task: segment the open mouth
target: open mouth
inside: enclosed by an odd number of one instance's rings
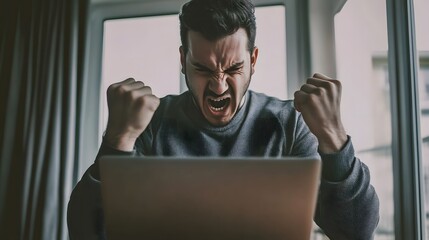
[[[228,97],[224,97],[226,98],[208,98],[209,107],[214,111],[221,111],[225,109],[230,103],[230,98]]]

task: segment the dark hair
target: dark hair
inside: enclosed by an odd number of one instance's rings
[[[248,38],[248,49],[251,53],[255,45],[256,29],[256,25],[254,11],[254,5],[248,0],[192,0],[182,6],[182,10],[179,16],[180,24],[180,33],[182,45],[186,54],[188,50],[188,31],[190,30],[198,32],[204,36],[208,40],[213,41],[235,33],[239,28],[243,28],[246,30]]]

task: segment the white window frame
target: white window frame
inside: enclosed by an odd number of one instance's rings
[[[85,103],[83,111],[85,123],[81,131],[86,136],[85,143],[82,143],[82,153],[79,157],[79,173],[82,174],[92,163],[95,158],[100,144],[104,129],[100,129],[99,123],[100,93],[101,84],[103,40],[103,21],[110,19],[114,19],[178,14],[182,5],[189,0],[141,0],[137,1],[127,0],[92,0],[90,5],[86,44],[85,81],[87,91],[82,98]],[[286,45],[287,81],[288,97],[293,96],[294,91],[300,87],[308,76],[310,67],[309,56],[309,49],[307,40],[307,6],[303,1],[297,0],[253,0],[255,7],[278,5],[285,5],[286,37]]]

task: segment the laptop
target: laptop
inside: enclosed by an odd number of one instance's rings
[[[161,240],[176,239],[198,240],[215,239],[267,239],[272,240],[283,239],[310,239],[320,177],[321,161],[317,159],[299,158],[236,158],[202,157],[179,158],[175,157],[139,157],[108,156],[100,158],[100,167],[102,194],[107,239],[134,239]]]

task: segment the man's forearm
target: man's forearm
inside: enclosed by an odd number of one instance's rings
[[[369,169],[360,160],[356,158],[352,166],[350,174],[343,181],[337,182],[332,182],[322,179],[320,187],[319,197],[315,217],[316,223],[324,230],[325,234],[333,240],[338,239],[372,239],[375,230],[379,220],[379,201],[376,193],[374,189],[370,184]]]

